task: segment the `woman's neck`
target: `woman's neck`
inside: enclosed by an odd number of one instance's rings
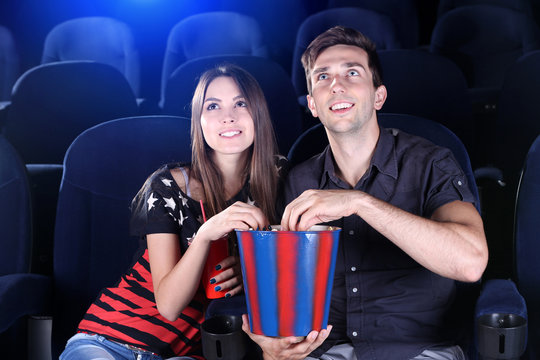
[[[225,198],[230,199],[240,191],[244,184],[245,167],[247,162],[247,152],[239,155],[226,155],[214,156],[213,160],[220,171],[223,179],[223,188],[225,192]]]

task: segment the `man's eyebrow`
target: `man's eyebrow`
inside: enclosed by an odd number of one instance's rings
[[[358,62],[347,62],[342,65],[342,67],[348,68],[355,67],[359,67],[365,70],[365,69],[364,65]]]
[[[317,74],[322,73],[328,71],[328,67],[319,67],[321,68],[317,68],[313,70],[312,74]]]

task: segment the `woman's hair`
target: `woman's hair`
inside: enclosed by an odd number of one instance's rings
[[[246,70],[231,64],[223,64],[207,71],[202,74],[195,90],[192,102],[191,130],[192,152],[191,176],[202,184],[207,205],[207,215],[211,216],[220,212],[226,208],[226,200],[223,185],[222,175],[213,160],[211,154],[213,150],[209,147],[204,138],[201,125],[201,117],[207,90],[211,82],[219,77],[229,77],[234,80],[246,102],[248,111],[254,121],[254,140],[249,152],[244,172],[242,176],[249,181],[250,193],[257,206],[261,209],[272,223],[276,221],[275,204],[277,195],[278,179],[276,164],[277,147],[271,120],[264,95],[257,81]]]
[[[312,90],[311,75],[312,70],[317,58],[323,51],[332,46],[339,45],[345,45],[356,46],[366,51],[368,58],[368,65],[372,73],[373,85],[377,88],[382,85],[382,72],[378,55],[376,51],[376,46],[370,39],[358,31],[354,29],[341,26],[336,26],[329,29],[315,38],[306,49],[301,58],[301,61],[305,71],[308,92],[310,95]]]

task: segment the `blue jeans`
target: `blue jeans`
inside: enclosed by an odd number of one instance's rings
[[[136,349],[127,345],[122,344],[108,340],[102,336],[79,333],[68,340],[66,347],[60,356],[59,360],[163,360],[163,358],[148,351]],[[170,359],[181,360],[194,359],[190,357],[176,357]]]

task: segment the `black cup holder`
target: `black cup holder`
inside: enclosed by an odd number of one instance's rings
[[[248,336],[242,331],[242,319],[240,316],[220,315],[211,318],[204,321],[201,327],[201,333],[203,350],[203,354],[207,360],[242,360],[246,354]]]
[[[477,318],[478,350],[482,358],[486,360],[493,359],[519,359],[525,350],[527,337],[527,321],[524,317],[514,314],[505,314],[495,313],[483,315]]]

